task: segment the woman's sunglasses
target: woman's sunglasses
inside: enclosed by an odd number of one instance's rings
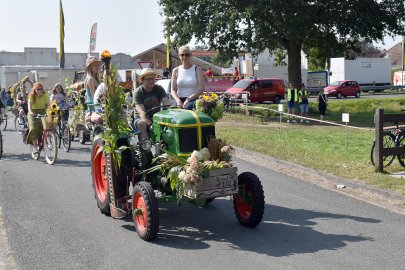
[[[188,57],[191,55],[188,53],[184,54],[179,54],[181,58],[182,57]]]

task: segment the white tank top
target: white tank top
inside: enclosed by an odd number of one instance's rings
[[[178,69],[177,84],[178,89],[177,93],[180,98],[186,98],[193,94],[197,92],[197,85],[196,66],[194,65],[193,64],[191,68],[185,69],[181,66],[180,65]]]

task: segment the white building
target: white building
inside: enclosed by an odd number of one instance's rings
[[[24,52],[14,52],[0,51],[0,88],[7,88],[12,86],[17,82],[28,75],[33,82],[40,81],[44,83],[46,88],[51,88],[56,83],[63,83],[66,79],[69,81],[73,80],[75,72],[84,70],[85,64],[88,54],[86,53],[65,53],[65,68],[61,70],[59,67],[59,54],[55,48],[24,48]],[[130,55],[119,53],[112,56],[112,63],[115,65],[119,65],[120,69],[126,69],[137,68],[136,64],[132,59]],[[91,55],[98,56],[98,52]]]
[[[246,76],[254,76],[258,78],[279,78],[283,79],[287,84],[288,80],[288,68],[287,64],[288,60],[288,55],[285,60],[286,65],[282,66],[274,66],[275,56],[270,53],[268,49],[267,49],[261,53],[257,56],[253,57],[249,54],[245,54],[244,60],[238,60],[234,61],[234,66],[238,66],[240,70],[240,74],[244,74]],[[302,81],[305,82],[307,81],[307,76],[308,62],[305,54],[301,51],[301,73]]]

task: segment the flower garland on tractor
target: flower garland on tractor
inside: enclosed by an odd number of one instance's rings
[[[231,162],[234,149],[224,141],[221,139],[211,138],[206,148],[199,150],[200,151],[195,150],[188,159],[183,158],[163,149],[162,149],[165,153],[157,157],[154,161],[157,165],[148,170],[150,172],[160,170],[165,177],[166,181],[175,192],[179,201],[184,196],[184,192],[187,185],[201,185],[209,175],[210,171],[225,168],[230,168],[234,166]]]
[[[196,111],[205,113],[207,114],[216,121],[220,120],[223,117],[224,107],[223,103],[220,101],[218,95],[215,93],[207,93],[209,94],[204,94],[200,96],[200,98],[196,100],[195,107]]]

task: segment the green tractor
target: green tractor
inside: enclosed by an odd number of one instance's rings
[[[102,137],[94,138],[92,150],[92,179],[97,205],[102,213],[119,219],[131,213],[137,233],[142,240],[151,241],[156,237],[159,229],[159,217],[158,202],[178,202],[179,197],[178,190],[174,189],[166,175],[158,171],[154,171],[150,169],[158,163],[163,151],[187,160],[194,150],[200,150],[207,147],[211,138],[215,137],[215,122],[211,117],[204,113],[174,108],[164,109],[154,114],[152,126],[150,130],[150,140],[146,139],[139,141],[135,130],[132,136],[121,134],[117,142],[117,147],[125,146],[120,157],[120,169],[115,169],[112,154],[103,150],[106,143]],[[199,185],[187,184],[182,194],[183,198],[201,207],[205,206],[217,197],[232,196],[235,214],[240,224],[247,227],[255,227],[262,221],[265,203],[263,188],[256,174],[245,172],[238,175],[236,167],[212,170]]]

